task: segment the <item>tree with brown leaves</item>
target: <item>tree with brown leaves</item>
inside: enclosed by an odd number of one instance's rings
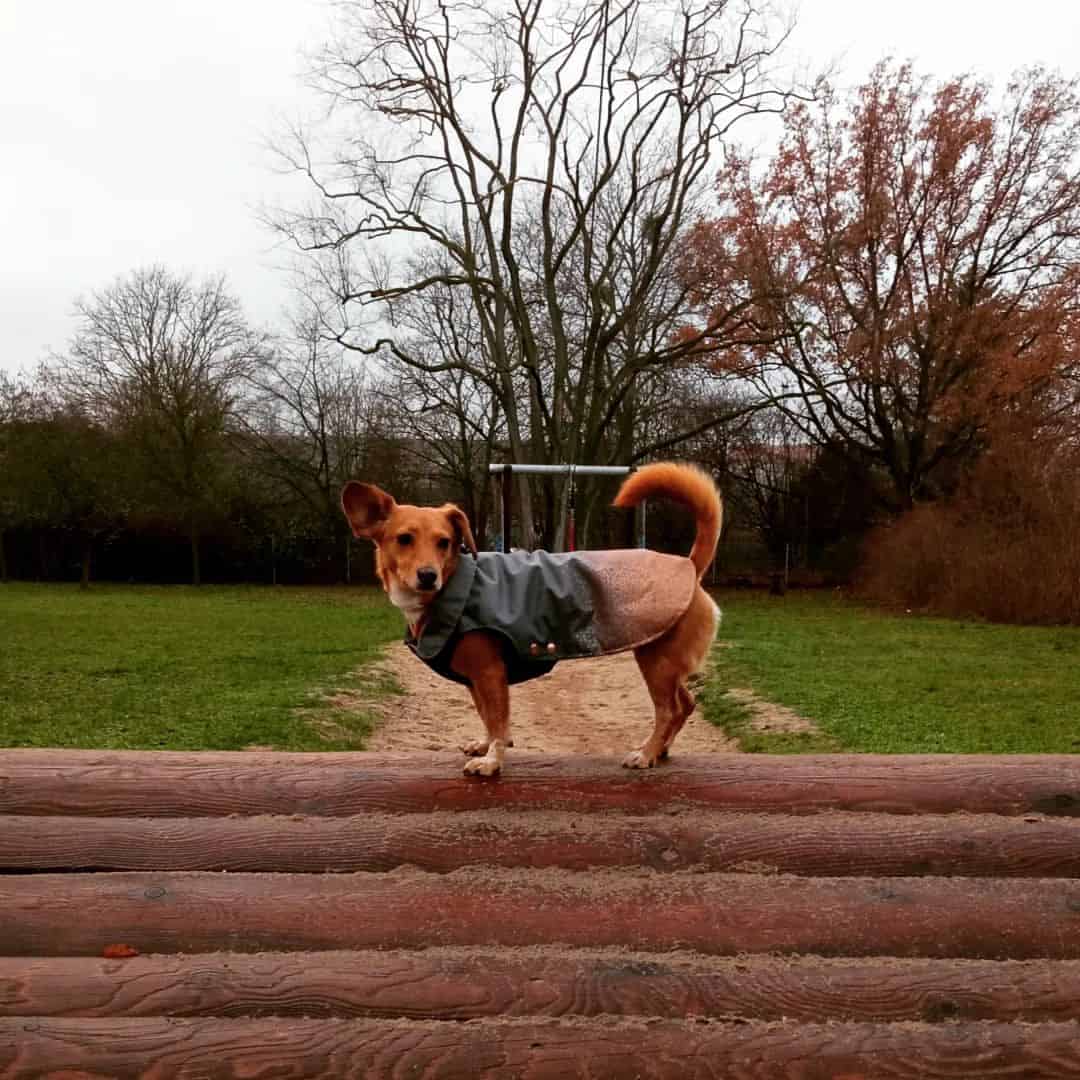
[[[1017,74],[997,101],[986,84],[964,75],[937,85],[887,61],[846,101],[826,87],[817,103],[790,108],[780,149],[762,172],[747,158],[730,155],[717,181],[722,213],[700,226],[683,264],[683,276],[696,285],[705,330],[739,302],[752,304],[751,329],[713,362],[744,377],[757,394],[774,399],[809,441],[841,447],[887,476],[887,499],[898,510],[942,493],[987,444],[989,429],[1002,417],[1023,409],[1051,418],[1077,405],[1068,380],[1080,360],[1080,115],[1076,83],[1037,69]]]

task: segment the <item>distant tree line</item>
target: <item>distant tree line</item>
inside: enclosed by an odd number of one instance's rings
[[[433,375],[394,360],[364,366],[320,332],[319,320],[307,307],[277,337],[252,331],[222,278],[197,281],[158,266],[134,271],[77,304],[80,328],[65,354],[21,377],[0,376],[0,576],[44,580],[225,581],[332,583],[371,580],[371,552],[350,539],[337,501],[344,481],[358,476],[383,485],[402,501],[458,501],[483,544],[500,544],[499,492],[489,473],[490,464],[513,459],[504,420],[490,394],[454,369]],[[674,449],[713,470],[727,488],[729,532],[754,549],[757,567],[783,557],[785,545],[819,554],[844,536],[822,466],[804,444],[785,443],[761,412],[725,428],[707,421],[732,403],[719,394],[710,375],[690,369],[652,380],[647,436],[662,441],[688,424],[704,429],[691,439],[673,440]],[[629,542],[628,520],[609,506],[616,481],[580,480],[577,492],[579,545],[616,546]],[[533,480],[524,503],[515,492],[513,545],[529,535],[549,544],[555,484]],[[653,506],[648,515],[649,542],[665,548],[687,543],[694,527],[680,513]]]
[[[77,304],[80,328],[67,353],[27,376],[0,376],[0,575],[50,580],[79,576],[85,586],[95,573],[110,579],[148,581],[257,580],[333,582],[366,575],[365,549],[350,547],[338,503],[339,488],[352,476],[376,477],[403,498],[443,497],[449,487],[483,525],[488,505],[484,492],[463,482],[455,452],[443,452],[441,462],[423,436],[424,404],[385,377],[373,378],[317,336],[302,316],[277,338],[251,330],[222,278],[194,281],[159,266],[134,271]],[[415,433],[406,417],[421,418]]]

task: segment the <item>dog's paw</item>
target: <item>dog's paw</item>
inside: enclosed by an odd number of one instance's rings
[[[632,752],[627,755],[622,762],[623,767],[637,769],[645,769],[653,767],[655,763],[655,759],[646,754],[644,751],[639,749]]]
[[[466,775],[472,775],[488,777],[496,775],[500,770],[500,764],[498,761],[484,757],[475,757],[466,763],[464,767],[464,771]]]
[[[488,749],[489,744],[487,740],[475,739],[462,743],[460,746],[461,751],[467,756],[472,757],[480,757],[486,754]]]

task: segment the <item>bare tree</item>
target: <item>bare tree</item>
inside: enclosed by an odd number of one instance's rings
[[[581,0],[556,6],[542,0],[480,4],[471,0],[374,0],[345,4],[341,34],[322,56],[317,79],[334,108],[322,138],[299,130],[283,150],[290,164],[310,177],[318,193],[314,206],[274,216],[276,226],[317,259],[319,285],[338,301],[341,323],[333,330],[343,344],[372,354],[389,351],[399,362],[431,374],[457,369],[487,387],[497,400],[511,453],[517,460],[596,460],[610,419],[648,370],[677,362],[703,343],[671,332],[685,312],[685,289],[674,288],[668,265],[693,216],[711,155],[733,124],[749,114],[779,108],[784,100],[768,69],[786,28],[751,0],[677,0],[669,7],[632,0]],[[437,289],[452,291],[483,344],[469,358],[422,349],[404,311],[411,297]]]
[[[505,445],[504,428],[498,403],[485,386],[458,369],[430,374],[392,360],[387,366],[386,377],[377,389],[385,402],[386,416],[396,432],[406,439],[407,455],[435,488],[432,497],[448,493],[468,514],[475,536],[487,535],[493,494],[488,468]]]
[[[729,494],[734,510],[759,537],[768,551],[774,571],[784,564],[786,549],[805,548],[808,529],[808,499],[801,490],[801,483],[810,472],[820,451],[780,409],[760,411],[749,417],[733,431],[726,455],[725,493]]]
[[[261,477],[298,507],[297,519],[316,522],[324,537],[347,539],[339,504],[340,489],[348,479],[365,474],[375,412],[379,406],[370,391],[364,372],[346,359],[339,344],[325,340],[316,311],[307,308],[294,318],[290,334],[279,338],[247,372],[248,400],[240,415],[244,445],[253,457]]]
[[[261,344],[248,328],[237,300],[229,293],[223,276],[197,283],[157,265],[119,278],[109,287],[75,303],[81,325],[66,359],[67,393],[91,416],[112,427],[123,430],[141,454],[151,486],[183,521],[190,541],[192,583],[201,582],[200,537],[205,517],[213,510],[215,485],[222,466],[227,424],[244,374],[261,351]]]

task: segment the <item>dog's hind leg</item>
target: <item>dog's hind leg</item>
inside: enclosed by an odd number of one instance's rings
[[[654,732],[644,744],[625,758],[623,764],[628,767],[641,768],[651,767],[655,761],[666,757],[671,745],[695,707],[694,697],[685,685],[687,678],[701,667],[711,646],[718,625],[718,611],[712,600],[702,589],[698,588],[685,614],[671,629],[660,638],[636,650],[634,654],[646,683],[656,711]]]
[[[659,756],[659,760],[667,760],[669,756],[669,748],[674,739],[679,733],[694,710],[696,703],[694,696],[685,685],[680,684],[677,689],[677,713],[675,719],[669,724],[665,733],[663,747]]]
[[[654,643],[634,651],[635,658],[645,680],[655,711],[654,729],[649,737],[642,745],[624,758],[623,765],[630,768],[649,768],[653,766],[674,736],[685,718],[680,716],[679,680],[680,672],[663,650]]]

